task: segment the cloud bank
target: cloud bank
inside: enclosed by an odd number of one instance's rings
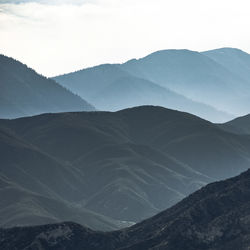
[[[250,52],[250,35],[248,31],[250,24],[250,5],[249,0],[206,0],[202,1],[196,0],[81,0],[0,0],[0,53],[10,56],[22,61],[35,69],[39,72],[49,76],[67,72],[102,63],[123,62],[134,57],[141,57],[156,50],[172,48],[185,48],[195,50],[206,50],[225,46],[232,47],[237,47]]]
[[[83,4],[87,2],[92,2],[95,0],[1,0],[0,3],[1,4],[14,4],[31,3],[49,4],[58,4],[56,5],[65,4],[74,4],[78,5]]]

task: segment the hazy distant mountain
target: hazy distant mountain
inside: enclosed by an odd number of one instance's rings
[[[14,145],[10,152],[7,146],[3,146],[4,152],[0,157],[1,168],[4,175],[17,184],[27,189],[57,200],[63,200],[78,207],[86,209],[118,221],[129,221],[136,222],[155,214],[172,205],[202,186],[210,182],[235,175],[248,168],[250,161],[250,137],[233,134],[221,129],[216,125],[189,114],[158,107],[145,106],[128,109],[113,113],[109,112],[93,112],[50,114],[12,120],[0,120],[0,127],[5,128],[21,140],[32,147],[32,151],[27,152]],[[50,179],[43,177],[49,174]]]
[[[202,54],[207,56],[209,57],[226,68],[240,77],[248,81],[249,83],[250,73],[250,55],[247,53],[241,50],[233,48],[220,48],[222,49],[218,49],[202,52]]]
[[[250,170],[234,178],[208,185],[165,211],[132,227],[118,231],[105,233],[93,231],[71,222],[58,224],[33,227],[5,229],[0,231],[0,243],[1,249],[38,249],[80,249],[97,250],[101,249],[106,250],[118,249],[141,250],[154,249],[177,250],[189,249],[220,250],[224,249],[231,250],[248,250],[250,241],[250,223],[249,219],[250,213]]]
[[[219,111],[208,105],[194,101],[172,91],[165,87],[160,86],[152,81],[143,78],[143,74],[137,77],[132,74],[127,72],[126,68],[119,65],[106,64],[60,76],[54,78],[57,82],[95,105],[99,110],[114,111],[130,107],[144,105],[156,105],[179,110],[189,112],[210,120],[221,122],[229,120],[233,118],[233,116],[225,112]]]
[[[249,107],[250,101],[249,89],[250,87],[250,55],[242,50],[231,48],[223,48],[204,52],[202,53],[214,60],[218,63],[222,65],[236,75],[240,79],[234,84],[239,87],[243,89],[243,94],[240,98],[234,97],[229,105],[232,111],[236,114],[244,115],[245,114],[250,113]],[[244,94],[244,88],[246,93]]]
[[[181,95],[167,89],[147,80],[131,76],[127,77],[120,78],[115,81],[103,90],[98,93],[94,96],[94,99],[90,99],[95,105],[99,110],[109,110],[113,111],[131,107],[150,104],[153,105],[161,106],[188,112],[192,113],[205,118],[209,120],[224,121],[232,118],[232,115],[227,114],[224,112],[219,111],[207,105],[201,103],[195,102]]]
[[[250,111],[249,109],[242,109],[246,102],[242,106],[241,102],[237,104],[236,100],[240,101],[241,98],[246,98],[250,96],[250,80],[241,76],[243,71],[236,70],[240,67],[235,67],[231,64],[232,67],[225,67],[224,63],[221,64],[221,61],[212,59],[209,52],[204,53],[199,53],[194,51],[184,50],[165,50],[156,52],[138,60],[132,60],[120,66],[121,68],[126,70],[133,74],[155,82],[163,86],[171,89],[194,100],[208,104],[225,111],[236,114],[244,114]],[[246,52],[245,56],[250,57]]]
[[[99,91],[103,91],[107,87],[113,82],[120,78],[126,77],[131,75],[129,73],[121,69],[116,65],[109,64],[106,64],[94,67],[67,74],[55,77],[54,79],[59,83],[65,87],[71,90],[75,93],[77,93],[84,98],[89,99],[93,98]]]
[[[87,111],[94,110],[93,106],[92,106],[78,96],[73,94],[69,91],[62,87],[54,81],[37,74],[37,73],[23,64],[11,58],[0,55],[0,118],[12,118],[24,116],[28,116],[41,113],[69,111]]]
[[[172,108],[193,113],[207,119],[218,122],[225,121],[231,118],[224,113],[232,114],[236,116],[245,114],[250,112],[250,55],[240,50],[228,48],[214,50],[201,53],[187,50],[168,50],[158,51],[138,60],[134,59],[120,65],[102,65],[53,78],[59,83],[92,103],[97,105],[100,110],[116,110],[120,108],[130,107],[134,104],[139,105],[149,104],[156,105],[161,105],[168,108]],[[162,93],[168,92],[168,95],[156,93],[155,86],[166,88]],[[179,104],[186,102],[189,98],[189,105]],[[150,81],[154,86],[148,87]],[[177,92],[180,96],[175,99]],[[140,85],[136,83],[140,78]],[[201,103],[208,105],[203,107]],[[206,109],[211,110],[206,113]]]

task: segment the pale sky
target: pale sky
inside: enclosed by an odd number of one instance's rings
[[[200,51],[223,47],[236,47],[250,53],[250,0],[245,0],[0,0],[0,53],[9,56],[16,58],[46,76],[52,76],[73,71],[102,63],[124,62],[129,59],[142,57],[152,52],[163,49],[176,49],[183,48]]]

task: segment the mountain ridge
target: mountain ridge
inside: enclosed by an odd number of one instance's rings
[[[138,222],[155,214],[175,204],[189,194],[210,182],[235,175],[247,169],[249,164],[250,152],[250,138],[225,131],[217,125],[193,115],[160,107],[150,106],[143,106],[123,110],[116,112],[75,112],[69,113],[47,114],[12,120],[0,120],[0,128],[11,133],[14,138],[19,138],[29,147],[35,148],[40,152],[32,158],[30,153],[22,154],[22,160],[18,161],[19,150],[7,152],[0,157],[2,172],[9,178],[27,188],[32,179],[26,177],[22,180],[12,173],[14,169],[18,169],[18,173],[28,169],[31,176],[44,184],[46,188],[37,187],[37,192],[43,192],[46,197],[62,200],[101,215],[119,223],[123,221],[127,223]],[[42,154],[57,162],[57,167],[54,172],[50,170],[50,178],[57,178],[60,190],[52,183],[40,178],[44,175],[38,175],[42,170],[47,171],[49,164],[36,164]],[[13,146],[17,145],[14,139]],[[46,191],[49,187],[50,192]],[[5,145],[3,149],[7,150]]]
[[[12,58],[0,55],[0,69],[1,79],[0,84],[1,88],[0,101],[0,118],[14,118],[24,116],[30,116],[35,114],[53,112],[72,111],[76,110],[89,111],[94,110],[93,106],[92,106],[78,96],[74,94],[51,79],[38,74],[32,69]]]

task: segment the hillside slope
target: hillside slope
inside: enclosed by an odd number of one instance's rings
[[[129,228],[119,231],[106,233],[96,232],[72,223],[66,223],[25,228],[16,228],[0,231],[1,238],[0,243],[1,249],[25,249],[30,248],[49,249],[84,249],[93,250],[97,249],[110,250],[114,249],[145,250],[153,249],[178,250],[186,249],[191,250],[201,249],[208,250],[245,250],[249,249],[250,239],[250,223],[249,218],[250,214],[250,172],[249,170],[239,176],[223,181],[210,184],[186,198],[171,208],[149,219]]]
[[[248,81],[249,81],[250,73],[250,55],[247,53],[239,49],[233,48],[221,48],[219,49],[211,50],[203,52],[201,53],[209,57],[226,68],[240,77]]]
[[[100,215],[94,213],[76,204],[75,202],[84,199],[84,191],[86,187],[79,171],[72,166],[56,159],[43,152],[29,143],[26,142],[16,135],[8,130],[0,129],[0,192],[1,196],[0,207],[0,227],[7,227],[21,225],[33,225],[56,222],[59,222],[66,219],[76,221],[92,228],[107,230],[116,229],[121,227],[120,223]]]
[[[222,124],[218,124],[219,127],[225,130],[233,133],[240,134],[250,135],[250,116],[249,114],[241,117],[239,117],[228,122]]]
[[[92,106],[78,96],[73,94],[52,80],[44,77],[38,74],[33,70],[21,63],[11,58],[0,55],[0,86],[1,90],[0,95],[0,118],[14,118],[24,116],[29,116],[41,113],[55,112],[80,111],[90,111],[95,109]]]

